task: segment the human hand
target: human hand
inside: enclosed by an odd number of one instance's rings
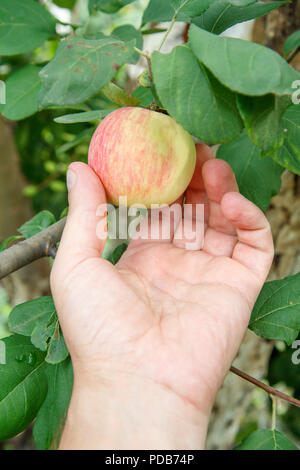
[[[196,449],[204,446],[208,417],[217,392],[240,346],[248,324],[251,311],[268,273],[273,257],[273,244],[269,224],[261,211],[237,192],[238,188],[232,171],[226,162],[214,159],[210,149],[204,145],[197,145],[197,165],[194,177],[186,193],[186,203],[205,204],[205,234],[203,248],[198,251],[185,250],[185,240],[132,241],[128,249],[116,266],[100,258],[105,242],[96,237],[97,207],[105,202],[105,192],[98,178],[86,164],[75,163],[70,166],[69,180],[73,183],[69,195],[70,209],[66,226],[51,275],[52,291],[65,338],[71,354],[75,377],[73,396],[62,441],[62,448],[127,448]]]

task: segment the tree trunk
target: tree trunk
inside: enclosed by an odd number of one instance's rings
[[[0,119],[0,241],[11,235],[16,234],[19,227],[32,216],[30,200],[23,196],[23,190],[26,183],[22,174],[20,166],[19,157],[15,147],[11,123],[7,123],[2,119]],[[14,305],[49,292],[48,281],[49,268],[48,264],[45,260],[41,260],[33,264],[14,273],[0,282],[4,286],[10,297],[10,302]]]

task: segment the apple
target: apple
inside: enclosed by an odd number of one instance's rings
[[[98,126],[92,138],[90,145],[88,163],[103,183],[109,203],[119,206],[119,196],[127,196],[127,206],[135,205],[150,208],[152,204],[170,204],[177,200],[185,191],[192,178],[195,169],[196,159],[196,150],[192,136],[170,117],[164,114],[140,108],[127,107],[119,109],[109,114]]]

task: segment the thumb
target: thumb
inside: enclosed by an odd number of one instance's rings
[[[56,258],[54,264],[54,268],[60,279],[64,277],[77,265],[83,261],[90,258],[96,257],[100,258],[104,248],[106,239],[106,197],[104,188],[100,180],[89,166],[80,162],[76,162],[71,164],[68,170],[67,177],[67,184],[69,192],[69,211],[66,224]],[[102,230],[98,229],[102,226]]]

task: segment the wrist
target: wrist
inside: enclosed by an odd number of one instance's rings
[[[140,449],[151,450],[155,449],[164,450],[176,450],[180,449],[189,450],[203,449],[205,445],[209,413],[200,410],[190,403],[186,402],[167,388],[147,380],[134,377],[123,378],[115,382],[105,381],[97,379],[87,380],[82,377],[78,378],[75,373],[75,380],[72,398],[61,443],[61,449],[79,449],[136,450]]]

